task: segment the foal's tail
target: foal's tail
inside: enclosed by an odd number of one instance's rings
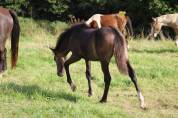
[[[127,21],[126,26],[126,27],[128,31],[130,36],[133,36],[133,29],[131,20],[129,16],[126,16]]]
[[[20,29],[19,21],[16,14],[13,10],[9,10],[9,12],[11,15],[13,19],[13,26],[11,34],[11,68],[17,67],[16,66],[16,65],[18,58],[18,53],[19,43]]]
[[[126,41],[124,37],[121,32],[116,30],[116,29],[113,28],[114,31],[116,35],[115,37],[114,50],[114,54],[117,65],[118,68],[120,72],[124,74],[128,74],[128,67],[127,65],[128,61],[127,46]]]

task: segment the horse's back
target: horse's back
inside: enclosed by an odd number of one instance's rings
[[[13,21],[12,17],[9,12],[9,9],[8,9],[1,7],[0,8],[0,15],[1,19],[0,20],[2,20],[6,19],[8,21],[6,22],[13,23]]]
[[[104,15],[102,16],[101,17],[101,25],[102,27],[106,27],[111,26],[117,28],[117,20],[115,15]]]
[[[9,9],[8,9],[1,7],[0,8],[0,13],[4,15],[5,15],[9,14],[10,16],[9,12]]]
[[[178,13],[174,13],[176,14],[169,14],[168,13],[167,18],[173,20],[171,21],[177,24],[178,20]]]
[[[8,9],[1,7],[0,8],[0,38],[7,38],[11,31],[13,26],[13,20],[9,12],[9,9]]]
[[[123,31],[125,27],[127,20],[126,16],[124,15],[125,16],[121,16],[117,14],[111,14],[109,15],[105,15],[101,16],[101,24],[103,27],[107,27],[110,26],[120,30],[121,31]]]
[[[163,22],[164,24],[164,22],[168,23],[166,22],[178,25],[178,13],[173,13],[175,14],[167,14],[157,17],[158,21],[159,22]]]
[[[104,16],[101,14],[95,14],[89,18],[85,23],[90,26],[93,21],[95,21],[97,24],[100,29],[102,27],[99,25],[101,20],[101,16]]]

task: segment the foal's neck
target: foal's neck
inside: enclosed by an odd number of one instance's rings
[[[67,37],[66,39],[64,39],[60,41],[59,40],[55,49],[56,51],[64,56],[66,56],[67,55],[69,51],[68,44],[69,42]]]

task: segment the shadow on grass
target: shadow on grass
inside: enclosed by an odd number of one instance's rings
[[[167,53],[178,53],[178,48],[176,49],[151,49],[153,50],[145,49],[141,50],[137,49],[131,49],[128,51],[139,53],[157,53],[158,54],[165,53],[169,52]],[[175,46],[175,48],[176,48],[176,47]]]
[[[63,99],[73,102],[78,102],[76,101],[80,98],[75,96],[74,96],[70,94],[66,93],[62,91],[56,92],[46,90],[42,90],[39,86],[35,85],[20,85],[13,83],[9,83],[7,84],[2,84],[0,85],[0,89],[4,91],[12,91],[16,93],[20,93],[24,95],[28,98],[35,98],[35,95],[39,95],[48,99]]]

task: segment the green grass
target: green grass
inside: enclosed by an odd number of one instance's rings
[[[92,62],[92,85],[94,93],[92,97],[87,97],[87,81],[85,77],[85,65],[83,60],[73,64],[70,68],[72,79],[77,86],[76,92],[72,92],[66,81],[66,76],[62,77],[58,77],[56,73],[56,66],[51,52],[46,46],[54,46],[58,35],[52,31],[61,32],[67,25],[59,22],[55,23],[51,23],[47,21],[35,21],[28,19],[20,18],[22,29],[22,35],[20,41],[19,61],[16,70],[10,70],[10,54],[8,53],[8,70],[0,80],[0,117],[3,118],[68,118],[142,118],[177,118],[178,114],[178,68],[178,48],[175,47],[174,42],[170,41],[158,41],[136,40],[129,41],[130,48],[129,49],[129,58],[136,72],[138,78],[138,82],[143,92],[147,106],[147,110],[143,110],[139,108],[139,102],[137,98],[135,89],[130,79],[126,76],[120,74],[117,69],[114,58],[111,60],[110,69],[112,80],[108,97],[108,102],[103,104],[98,102],[102,96],[103,90],[103,75],[100,68],[100,64],[97,62]],[[8,52],[10,51],[10,42],[7,42]],[[56,26],[59,29],[55,29]]]

